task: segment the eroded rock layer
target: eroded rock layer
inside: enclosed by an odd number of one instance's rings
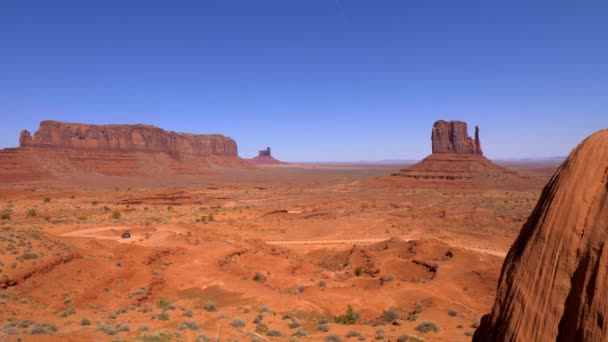
[[[496,301],[490,314],[485,315],[473,341],[608,341],[608,254],[606,243],[608,239],[608,130],[603,130],[592,135],[576,147],[545,187],[535,208],[506,257],[499,282]]]

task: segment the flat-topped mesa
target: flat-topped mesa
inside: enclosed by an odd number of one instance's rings
[[[162,152],[170,154],[188,154],[200,156],[237,156],[237,145],[234,140],[219,134],[204,135],[181,133],[167,131],[151,125],[97,125],[59,122],[55,121],[42,121],[38,130],[33,136],[26,130],[22,131],[20,135],[20,147],[53,148],[87,151],[108,152]]]
[[[475,137],[474,141],[468,134],[466,122],[456,121],[449,121],[439,120],[434,123],[432,130],[432,153],[445,153],[468,154],[474,154],[483,155],[479,138],[479,130],[478,126],[475,126]]]

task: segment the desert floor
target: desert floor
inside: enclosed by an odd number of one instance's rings
[[[376,340],[395,341],[469,341],[480,316],[490,311],[503,259],[540,195],[541,188],[525,190],[458,188],[416,188],[388,175],[400,168],[395,165],[336,165],[292,164],[248,169],[218,169],[205,176],[149,180],[87,175],[49,182],[0,185],[0,340],[15,341],[137,341],[202,340],[245,341],[325,340],[335,334],[334,341]],[[547,180],[556,167],[530,164],[514,166],[523,174]],[[346,315],[349,305],[355,313]],[[127,231],[131,238],[120,238]]]

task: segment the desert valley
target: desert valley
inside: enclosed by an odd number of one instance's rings
[[[263,149],[258,158],[273,161],[252,163],[238,157],[236,141],[226,137],[175,133],[144,125],[115,125],[101,126],[43,121],[35,134],[21,132],[20,147],[0,151],[0,307],[1,339],[9,341],[85,341],[92,340],[191,341],[374,340],[397,341],[471,341],[483,315],[492,311],[503,261],[541,195],[541,191],[559,165],[554,162],[534,162],[499,166],[484,157],[478,129],[473,140],[468,136],[465,122],[437,121],[432,128],[432,154],[416,165],[334,164],[299,164],[279,162]]]

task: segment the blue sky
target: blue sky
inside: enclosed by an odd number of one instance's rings
[[[276,157],[288,161],[344,161],[421,158],[430,153],[430,129],[436,119],[459,119],[480,126],[483,151],[492,158],[563,156],[593,131],[608,127],[608,1],[378,1],[315,0],[175,1],[51,1],[1,0],[0,11],[0,147],[17,146],[20,129],[35,130],[42,119],[91,123],[145,123],[176,131],[225,134],[237,140],[241,157],[253,157],[262,147],[271,146]]]

